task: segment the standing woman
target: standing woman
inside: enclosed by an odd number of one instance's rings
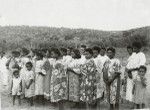
[[[56,103],[58,103],[59,107],[60,110],[65,110],[65,106],[64,108],[65,105],[64,105],[66,101],[68,96],[67,93],[67,76],[66,71],[64,67],[60,51],[57,49],[53,49],[51,52],[52,57],[56,60],[52,63],[53,68],[52,69],[51,84],[51,94],[50,92],[51,98],[51,102]]]
[[[51,70],[52,70],[50,66],[50,63],[48,59],[48,50],[47,49],[43,49],[42,51],[44,58],[43,59],[44,63],[43,68],[46,72],[44,83],[44,98],[48,100],[50,100],[50,86],[51,74]]]
[[[79,86],[80,70],[81,62],[80,57],[81,59],[80,51],[77,49],[73,49],[71,53],[72,59],[68,66],[67,70],[68,78],[68,99],[69,101],[77,104],[79,101]]]
[[[104,81],[106,85],[106,91],[107,95],[106,93],[107,100],[110,105],[110,110],[115,110],[113,109],[117,110],[119,109],[119,105],[120,91],[121,80],[120,76],[121,72],[120,73],[121,65],[119,60],[115,58],[115,49],[112,47],[111,47],[107,49],[107,54],[109,58],[104,64],[103,73]]]
[[[89,109],[90,110],[91,106],[96,100],[97,89],[96,80],[97,73],[95,64],[93,60],[93,53],[92,49],[88,48],[86,49],[85,50],[85,57],[86,59],[84,63],[81,67],[81,71],[80,86],[80,101],[86,103],[86,109]]]
[[[44,83],[46,72],[44,68],[44,63],[46,62],[43,61],[43,57],[42,53],[38,52],[36,54],[35,71],[35,94],[39,102],[39,100],[43,100],[42,101],[44,105]]]

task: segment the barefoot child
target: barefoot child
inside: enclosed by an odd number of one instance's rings
[[[139,71],[138,69],[138,74],[136,75],[136,79],[134,79],[134,83],[133,92],[134,98],[135,108],[138,109],[143,109],[145,106],[144,101],[145,103],[146,89],[146,77],[145,76],[147,69],[145,66],[140,66]]]
[[[19,74],[19,70],[14,70],[13,75],[13,77],[11,85],[11,90],[13,98],[13,105],[15,105],[15,98],[18,97],[18,101],[19,105],[21,105],[21,101],[20,97],[22,90],[22,81]]]
[[[28,98],[29,101],[31,106],[33,105],[33,100],[34,92],[35,88],[34,90],[34,83],[35,85],[34,81],[35,77],[34,79],[34,73],[32,68],[33,66],[31,62],[27,62],[26,65],[26,70],[24,76],[25,74],[24,80],[25,78],[25,97]]]

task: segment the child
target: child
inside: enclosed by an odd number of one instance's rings
[[[19,105],[21,105],[21,101],[20,97],[22,90],[22,81],[19,75],[19,70],[14,70],[13,75],[13,77],[11,85],[11,90],[13,98],[13,105],[15,105],[15,101],[16,95],[18,97],[18,101]]]
[[[145,76],[147,69],[145,66],[140,66],[138,72],[137,76],[136,74],[136,79],[134,79],[134,85],[133,90],[134,98],[135,108],[138,109],[143,109],[145,106],[144,101],[145,103],[145,97],[146,93],[145,95],[146,89],[146,77]]]
[[[25,97],[29,99],[31,107],[33,105],[33,101],[34,91],[34,83],[35,85],[34,81],[35,77],[34,79],[34,73],[32,69],[33,66],[31,62],[27,62],[26,65],[26,70],[24,75],[25,83]]]

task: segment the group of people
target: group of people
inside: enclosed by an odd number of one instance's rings
[[[11,94],[13,98],[13,105],[15,104],[15,100],[17,97],[20,105],[22,97],[27,98],[30,102],[31,107],[34,101],[42,101],[44,105],[44,100],[46,99],[53,103],[57,103],[60,109],[65,109],[65,103],[73,103],[77,108],[84,104],[87,109],[95,107],[100,108],[100,102],[106,101],[109,105],[109,109],[119,109],[119,102],[122,97],[121,92],[125,92],[126,94],[125,99],[131,102],[133,102],[136,108],[144,107],[144,99],[146,88],[146,79],[145,74],[147,70],[146,65],[145,67],[146,59],[144,53],[140,51],[142,47],[139,42],[134,42],[132,45],[127,47],[127,52],[128,50],[130,56],[127,62],[126,68],[124,73],[121,72],[121,68],[122,68],[120,60],[115,57],[116,52],[115,48],[111,47],[106,48],[102,47],[95,46],[91,48],[87,48],[85,45],[81,45],[80,48],[63,48],[39,49],[29,50],[24,48],[20,51],[12,51],[11,57],[7,58],[4,56],[4,52],[1,52],[0,66],[2,65],[0,69],[1,73],[4,74],[8,71],[8,84],[6,80],[4,83],[8,85],[8,90]]]

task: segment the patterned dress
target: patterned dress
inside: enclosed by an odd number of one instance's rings
[[[80,68],[81,64],[79,59],[72,59],[72,60],[69,64],[68,66],[72,69],[67,71],[68,75],[68,95],[69,93],[68,99],[69,101],[78,102],[79,102],[79,82]]]
[[[51,89],[50,93],[51,97],[51,102],[57,102],[63,100],[67,100],[68,96],[67,91],[68,93],[67,88],[67,76],[66,71],[63,64],[62,59],[58,59],[60,60],[55,60],[55,62],[53,62],[52,74],[51,79],[51,84],[50,84],[51,86],[50,91]]]
[[[94,58],[94,62],[96,66],[97,74],[97,79],[96,77],[97,81],[97,98],[102,98],[106,88],[105,89],[105,84],[103,78],[103,71],[102,73],[103,66],[105,62],[105,61],[109,58],[105,56],[101,56],[99,55],[98,57]]]
[[[86,60],[86,61],[81,67],[81,75],[82,75],[80,79],[80,91],[79,96],[80,94],[79,98],[80,96],[80,101],[85,102],[90,104],[96,99],[96,95],[97,91],[96,90],[97,86],[96,81],[96,77],[97,73],[95,64],[94,63],[93,59],[88,59],[90,60]]]
[[[120,94],[121,78],[119,77],[113,81],[110,85],[106,84],[106,92],[105,97],[106,95],[105,99],[107,96],[107,102],[111,104],[115,104],[115,103],[119,102]],[[104,70],[107,70],[107,73],[104,72],[104,80],[107,81],[107,79],[112,79],[112,77],[117,73],[115,72],[120,72],[121,68],[121,65],[119,60],[114,58],[115,59],[110,59],[105,62],[104,66]]]

